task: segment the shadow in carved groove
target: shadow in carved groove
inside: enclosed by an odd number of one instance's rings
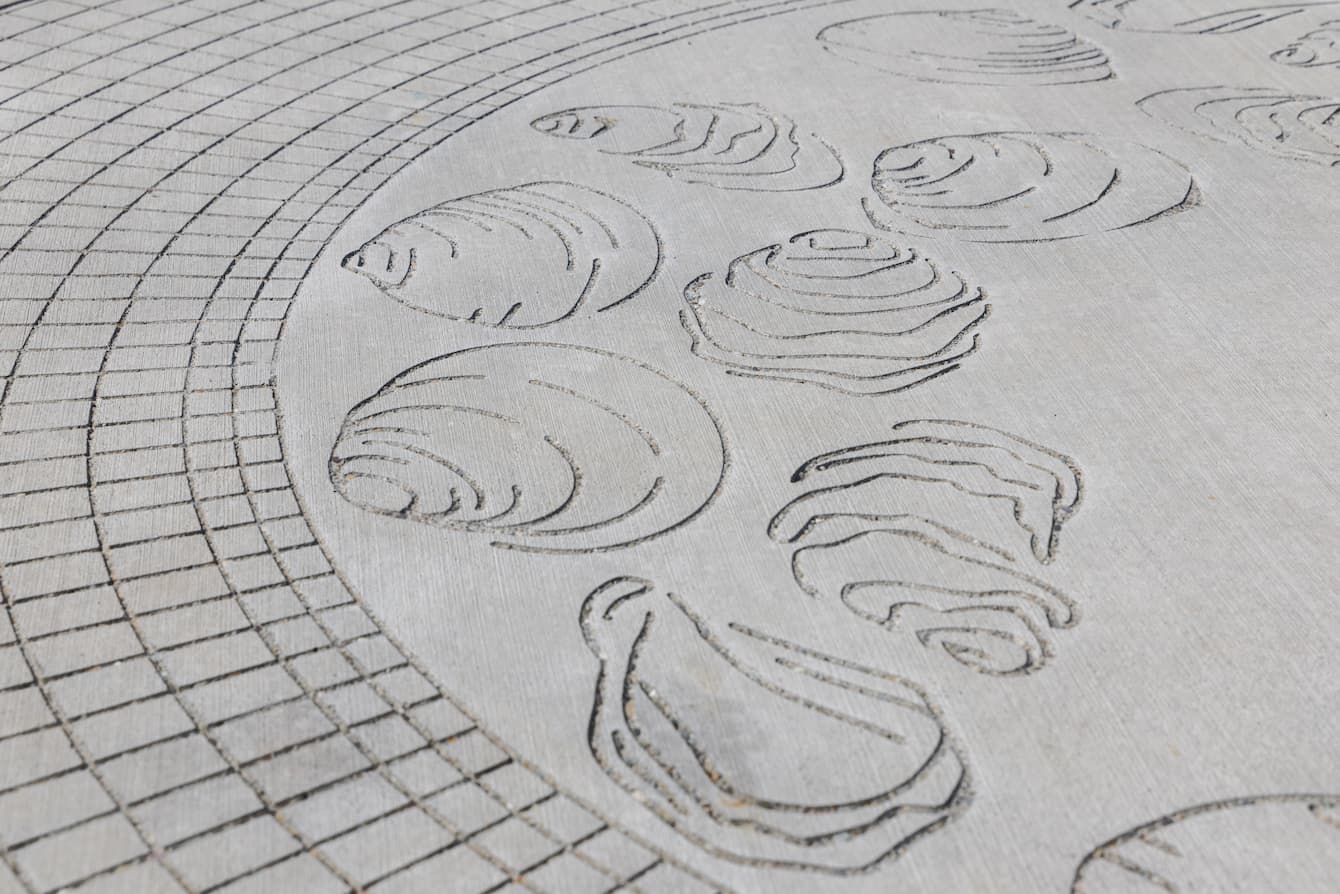
[[[791,480],[806,489],[777,513],[769,524],[769,536],[792,549],[792,571],[797,584],[809,595],[839,601],[855,614],[983,674],[1016,675],[1039,670],[1054,653],[1049,631],[1073,626],[1079,619],[1074,601],[1030,572],[1030,566],[1049,564],[1056,555],[1061,528],[1078,509],[1082,496],[1081,473],[1071,458],[1005,432],[972,423],[950,420],[914,420],[893,426],[895,437],[820,454],[799,467]]]
[[[1108,28],[1136,31],[1209,35],[1235,33],[1313,12],[1340,9],[1340,3],[1335,0],[1318,0],[1288,3],[1258,4],[1243,4],[1242,0],[1071,0],[1070,7]]]
[[[837,23],[821,30],[817,36],[826,50],[849,60],[892,73],[930,82],[998,86],[1043,86],[1081,84],[1115,78],[1104,50],[1060,26],[1039,22],[1005,8],[960,11],[923,10],[879,15]]]
[[[845,874],[871,870],[961,814],[971,800],[967,769],[925,694],[913,682],[735,624],[711,625],[675,594],[656,590],[650,581],[622,576],[604,583],[585,600],[580,617],[583,634],[601,664],[588,736],[592,753],[606,774],[665,822],[712,855],[752,865]]]
[[[1168,90],[1149,95],[1138,101],[1137,106],[1153,117],[1189,132],[1223,142],[1237,141],[1273,156],[1329,166],[1340,166],[1340,99],[1299,94],[1262,87],[1209,86]]]
[[[935,263],[880,236],[855,231],[830,229],[806,232],[734,259],[723,276],[704,274],[689,284],[684,292],[688,306],[679,316],[691,336],[694,355],[725,366],[730,375],[812,385],[849,394],[872,395],[902,391],[955,370],[978,346],[976,330],[990,312],[983,290],[972,288],[957,273],[942,273]]]
[[[410,307],[439,316],[492,326],[522,329],[542,327],[581,313],[605,311],[634,297],[646,287],[661,266],[661,241],[649,221],[625,202],[603,192],[570,183],[538,182],[454,199],[398,221],[343,259],[343,268],[365,276],[389,297]]]
[[[864,203],[872,223],[885,229],[936,236],[947,235],[978,242],[1032,242],[1065,239],[1141,225],[1192,207],[1199,203],[1199,190],[1190,172],[1180,163],[1158,151],[1127,140],[1094,139],[1075,133],[1018,133],[1002,132],[940,137],[885,150],[876,160],[871,181],[878,201]]]
[[[350,410],[331,453],[329,475],[339,494],[368,511],[448,529],[489,535],[495,546],[542,552],[594,552],[637,544],[688,523],[717,496],[728,464],[725,440],[715,417],[698,396],[665,375],[632,359],[592,348],[544,343],[511,343],[467,349],[426,361],[407,370]]]
[[[755,103],[694,104],[676,103],[668,107],[633,105],[596,106],[563,110],[533,120],[532,128],[551,136],[590,142],[603,153],[627,157],[635,164],[687,182],[731,190],[786,192],[824,188],[842,181],[845,170],[838,151],[815,133],[803,131],[790,119]]]
[[[1333,894],[1340,875],[1340,796],[1332,794],[1281,794],[1230,799],[1180,810],[1120,835],[1095,849],[1079,864],[1071,894],[1189,894],[1226,891],[1283,892],[1290,894]]]

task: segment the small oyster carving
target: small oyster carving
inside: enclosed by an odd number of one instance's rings
[[[791,479],[807,489],[779,511],[768,526],[772,538],[792,548],[792,574],[804,593],[841,603],[858,616],[932,648],[977,671],[997,675],[1032,673],[1054,655],[1049,632],[1075,625],[1078,611],[1071,598],[1030,571],[1030,565],[1050,564],[1056,553],[1061,528],[1080,506],[1080,471],[1068,457],[997,429],[953,420],[920,420],[896,424],[892,439],[836,450],[810,459]]]
[[[784,192],[824,188],[842,180],[845,170],[837,151],[816,134],[802,130],[790,119],[755,103],[676,103],[668,107],[633,105],[594,106],[559,111],[534,120],[531,127],[550,136],[589,142],[604,153],[628,158],[632,163],[684,181],[729,190]]]

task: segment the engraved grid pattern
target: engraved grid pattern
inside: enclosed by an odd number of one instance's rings
[[[276,344],[298,286],[336,227],[389,177],[455,132],[546,85],[644,48],[830,0],[487,0],[446,6],[425,0],[45,0],[0,10],[0,242],[0,593],[0,891],[379,891],[474,890],[709,890],[711,884],[617,829],[561,791],[482,728],[409,657],[356,600],[305,519],[282,456],[272,376]]]

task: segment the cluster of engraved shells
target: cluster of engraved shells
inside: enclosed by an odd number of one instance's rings
[[[693,598],[631,575],[600,584],[581,607],[580,629],[599,666],[586,743],[605,775],[702,851],[748,865],[847,874],[869,871],[966,811],[974,795],[969,767],[936,702],[936,685],[695,610]],[[954,133],[887,147],[874,159],[862,208],[872,230],[821,226],[761,244],[683,283],[676,313],[692,355],[732,378],[864,397],[897,394],[955,371],[978,350],[992,309],[984,289],[903,238],[982,243],[1044,243],[1088,237],[1157,222],[1200,204],[1198,182],[1177,158],[1129,139],[1067,131]],[[543,553],[594,553],[634,546],[685,527],[718,498],[732,458],[718,416],[695,390],[637,359],[590,347],[531,340],[471,347],[434,357],[396,376],[349,411],[330,455],[330,478],[345,500],[378,515],[484,536],[495,547]],[[932,660],[996,678],[1034,674],[1056,657],[1055,634],[1078,623],[1078,605],[1045,575],[1084,493],[1079,465],[1065,454],[992,426],[953,419],[912,419],[891,424],[887,437],[828,449],[798,467],[765,529],[800,593],[887,633],[890,656]],[[392,224],[345,257],[343,266],[412,310],[497,329],[531,329],[590,319],[647,293],[661,274],[666,249],[653,223],[624,198],[570,182],[542,181],[454,198]],[[786,193],[825,189],[846,181],[847,165],[838,149],[788,116],[754,103],[683,103],[560,108],[530,122],[535,132],[681,183],[721,190]],[[1067,29],[1002,9],[900,11],[835,23],[817,34],[822,49],[846,61],[926,83],[1038,87],[1095,84],[1118,76],[1104,50]],[[1294,160],[1340,166],[1340,101],[1264,88],[1172,88],[1139,101],[1141,111],[1188,131]],[[1215,0],[1075,0],[1071,7],[1113,29],[1224,34],[1290,15],[1272,6],[1233,14]],[[1075,891],[1106,891],[1135,875],[1173,889],[1130,853],[1136,832],[1096,849],[1076,874]],[[1322,27],[1275,54],[1280,63],[1313,68],[1339,61],[1332,32]],[[1317,805],[1284,800],[1270,808],[1312,836]],[[742,734],[770,743],[770,760],[760,763],[736,744]],[[1199,827],[1237,816],[1216,808],[1178,821]],[[875,768],[863,777],[823,770],[856,763]]]

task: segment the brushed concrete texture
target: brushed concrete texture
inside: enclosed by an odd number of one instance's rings
[[[1340,265],[1340,3],[1203,0],[1000,0],[999,6],[907,0],[29,0],[0,11],[0,892],[797,892],[1319,894],[1340,890],[1340,653],[1336,286]]]

